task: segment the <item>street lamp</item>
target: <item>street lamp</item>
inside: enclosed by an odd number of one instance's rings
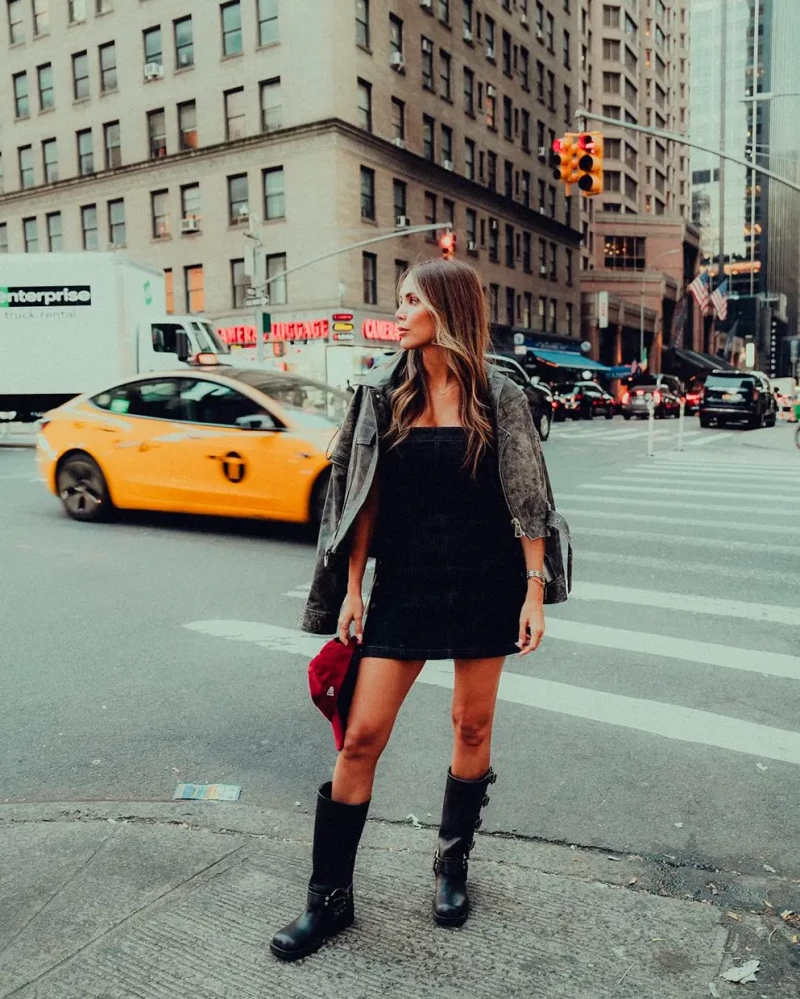
[[[641,365],[644,358],[644,284],[646,276],[650,273],[659,273],[661,272],[648,271],[646,267],[642,274],[640,285],[640,356],[639,360]],[[683,246],[670,249],[657,254],[651,264],[666,256],[683,252]]]

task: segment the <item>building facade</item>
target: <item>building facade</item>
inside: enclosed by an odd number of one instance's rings
[[[415,225],[453,222],[459,257],[476,263],[485,279],[495,324],[578,337],[580,222],[549,169],[549,146],[574,113],[577,1],[539,4],[512,0],[235,0],[197,4],[184,0],[9,0],[0,29],[3,69],[0,75],[0,253],[120,249],[134,259],[164,269],[172,311],[204,313],[223,330],[252,329],[254,309],[245,307],[245,289],[271,278],[267,310],[299,339],[320,335],[334,312],[351,312],[365,321],[354,333],[384,335],[395,306],[396,276],[410,262],[440,254],[436,233],[408,235],[344,252],[280,279],[282,272],[345,246]]]

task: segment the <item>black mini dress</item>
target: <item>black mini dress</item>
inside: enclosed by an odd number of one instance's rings
[[[494,658],[518,653],[519,614],[527,592],[524,555],[503,493],[495,450],[485,451],[475,478],[464,464],[468,436],[462,427],[414,428],[402,443],[392,448],[382,447],[379,460],[380,500],[374,539],[376,573],[365,624],[361,655],[404,660]]]

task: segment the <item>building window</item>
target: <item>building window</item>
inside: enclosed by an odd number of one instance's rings
[[[202,265],[184,266],[186,301],[186,311],[190,314],[203,313],[205,308],[204,295],[204,274]]]
[[[153,239],[161,239],[169,237],[168,190],[156,191],[151,193],[151,211]]]
[[[245,136],[244,88],[242,87],[224,92],[224,99],[226,126],[226,137],[228,141],[239,139]]]
[[[372,88],[371,84],[361,79],[358,79],[358,123],[359,127],[368,132],[372,133]]]
[[[532,329],[533,298],[532,293],[528,292],[524,292],[524,302],[522,320],[522,325],[527,329]]]
[[[506,96],[503,99],[503,128],[504,138],[513,142],[513,105],[511,99]]]
[[[452,101],[451,64],[451,58],[449,54],[440,49],[440,96],[448,101]]]
[[[463,34],[464,40],[471,43],[472,39],[473,19],[473,8],[474,4],[473,0],[462,0]]]
[[[120,125],[118,121],[104,124],[105,169],[113,169],[121,166],[121,146]]]
[[[68,20],[70,24],[80,23],[86,21],[86,0],[68,0]]]
[[[248,219],[249,212],[248,189],[248,177],[246,173],[227,177],[229,218],[229,224],[236,225]]]
[[[509,268],[515,268],[514,238],[514,226],[506,224],[505,229],[505,266]]]
[[[549,299],[549,330],[552,334],[557,332],[557,300],[553,299]]]
[[[522,174],[522,201],[526,208],[531,207],[531,175],[529,171],[523,169]]]
[[[499,286],[493,283],[489,285],[489,309],[491,322],[496,323],[499,321]]]
[[[278,5],[278,0],[258,0],[259,44],[262,46],[279,42]]]
[[[79,175],[84,176],[89,175],[94,173],[93,149],[92,134],[91,129],[76,132]]]
[[[507,31],[503,30],[501,38],[502,50],[502,70],[504,74],[510,78],[512,74],[512,43],[510,34]]]
[[[434,119],[427,115],[423,115],[423,155],[425,159],[433,162],[435,159],[435,143],[434,134],[435,124]]]
[[[163,69],[163,56],[162,35],[160,25],[143,31],[143,36],[144,61],[147,66],[151,64]]]
[[[177,108],[178,112],[179,146],[181,151],[187,151],[198,147],[198,137],[196,107],[196,102],[192,100],[178,104]]]
[[[554,219],[556,218],[556,190],[554,186],[550,185],[548,188],[549,210],[549,216]]]
[[[465,175],[467,179],[473,181],[476,179],[475,164],[475,144],[473,140],[469,139],[465,139]]]
[[[391,102],[392,126],[392,137],[395,139],[405,140],[405,105],[403,101],[393,96]]]
[[[555,109],[555,77],[553,72],[548,70],[547,73],[547,103],[549,110],[554,111]]]
[[[394,14],[389,14],[389,33],[390,53],[394,55],[403,56],[403,21]]]
[[[455,204],[452,200],[444,198],[442,202],[442,222],[449,222],[452,228],[455,228]]]
[[[425,225],[435,225],[437,221],[437,202],[436,195],[430,192],[425,192],[424,197]],[[437,237],[435,230],[429,230],[426,234],[426,239],[430,242],[435,242]]]
[[[28,117],[30,112],[27,75],[26,71],[13,75],[13,84],[15,104],[15,116],[18,118]]]
[[[223,55],[228,56],[236,55],[242,52],[241,3],[237,0],[221,5],[221,22]]]
[[[572,336],[574,333],[574,308],[572,303],[566,303],[566,315],[567,335]]]
[[[174,285],[173,272],[171,268],[164,268],[165,288],[166,310],[167,315],[174,314],[175,310],[174,303]]]
[[[63,248],[62,221],[60,212],[47,213],[46,220],[48,247],[49,252],[61,252]]]
[[[442,165],[447,169],[453,169],[453,134],[452,129],[448,126],[442,124],[441,131],[441,145]]]
[[[179,69],[194,65],[193,34],[192,17],[188,16],[174,21],[174,35],[176,66]]]
[[[509,199],[513,199],[513,182],[514,176],[513,163],[508,160],[504,160],[504,189],[505,197]]]
[[[244,262],[244,258],[231,260],[231,277],[232,307],[235,309],[243,309],[245,305],[246,289],[248,281],[245,271]]]
[[[603,244],[604,265],[605,269],[645,271],[645,255],[646,241],[644,237],[613,236],[605,236]]]
[[[439,19],[442,24],[449,26],[450,22],[450,0],[438,0]]]
[[[551,281],[557,281],[557,271],[558,249],[558,245],[550,242],[550,270],[549,277]]]
[[[573,283],[573,251],[570,249],[566,249],[566,282],[570,287]]]
[[[394,263],[395,269],[395,286],[396,290],[399,290],[401,280],[408,269],[409,264],[407,260],[395,259]]]
[[[399,179],[393,179],[393,202],[395,218],[403,217],[407,217],[407,184]]]
[[[108,202],[108,218],[109,236],[111,245],[115,247],[125,247],[126,241],[124,199],[116,199]]]
[[[563,32],[563,66],[568,69],[571,68],[570,43],[570,33],[565,29]]]
[[[264,220],[270,220],[285,217],[285,187],[283,166],[264,170],[263,175],[264,203]]]
[[[376,217],[375,194],[375,171],[363,166],[360,168],[361,188],[361,218],[364,220],[370,220],[374,221]]]
[[[470,117],[474,117],[475,113],[474,94],[474,72],[465,66],[463,71],[465,111]]]
[[[89,251],[95,251],[99,249],[99,241],[96,204],[81,207],[81,217],[83,249]]]
[[[523,271],[528,274],[532,273],[532,240],[530,232],[523,232]]]
[[[13,45],[19,43],[24,42],[25,38],[24,25],[23,4],[22,0],[8,0],[8,4],[7,8],[8,12],[9,33],[10,43]]]
[[[377,304],[377,257],[375,254],[364,252],[362,256],[363,301],[367,304],[373,305]]]
[[[190,219],[197,223],[201,222],[201,199],[200,186],[197,182],[193,184],[185,185],[181,186],[181,216],[184,221]]]
[[[495,23],[493,19],[487,15],[485,18],[485,34],[486,56],[491,61],[495,61]]]
[[[494,88],[487,86],[486,105],[486,123],[488,128],[492,130],[496,130],[497,100]]]
[[[8,253],[8,232],[7,223],[0,223],[0,253]]]
[[[271,305],[283,305],[288,303],[287,280],[285,276],[286,266],[286,254],[274,254],[266,256],[266,281],[271,282],[267,286],[267,293]]]
[[[421,43],[422,69],[422,84],[424,88],[431,91],[434,89],[433,78],[433,45],[432,41],[424,36],[421,36]]]
[[[521,131],[520,136],[522,148],[525,152],[530,152],[530,113],[526,110],[521,111]]]
[[[111,12],[113,8],[113,0],[95,0],[95,14],[98,16]]]
[[[44,183],[55,183],[58,179],[58,163],[57,142],[55,138],[49,140],[43,141],[42,145],[44,174]]]
[[[36,217],[22,219],[25,253],[35,253],[39,251],[38,232]]]
[[[603,5],[603,27],[618,28],[620,27],[620,9],[621,8],[609,5]]]
[[[33,187],[35,183],[34,172],[34,162],[32,146],[28,145],[29,146],[19,147],[18,152],[20,183],[20,188],[25,189]]]
[[[571,88],[568,86],[564,86],[564,119],[566,125],[570,125],[571,119]]]
[[[490,217],[489,224],[489,256],[490,262],[499,263],[499,225],[498,220]]]
[[[117,89],[117,72],[115,43],[112,42],[99,46],[100,80],[100,86],[101,92],[107,92]]]
[[[150,149],[150,158],[152,159],[167,155],[167,145],[165,123],[165,115],[163,109],[159,109],[148,112],[147,117],[149,145]]]
[[[356,41],[358,45],[368,50],[370,47],[370,21],[369,0],[356,0]]]
[[[468,253],[477,253],[477,211],[468,207],[466,210],[466,226],[467,248]]]
[[[39,94],[39,104],[41,112],[53,109],[55,105],[54,98],[54,91],[52,70],[52,66],[48,63],[38,67],[37,71]]]
[[[497,157],[495,153],[490,151],[488,154],[488,176],[487,185],[490,191],[495,192],[497,184]]]
[[[282,127],[282,112],[281,81],[279,77],[260,83],[260,104],[261,126],[262,132],[266,133],[278,130]]]
[[[509,326],[514,326],[516,317],[515,312],[515,302],[516,296],[514,287],[506,287],[506,324]]]

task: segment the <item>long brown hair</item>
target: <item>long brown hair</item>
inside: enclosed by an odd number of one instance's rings
[[[413,280],[420,301],[434,318],[436,326],[434,344],[447,350],[447,363],[458,382],[460,394],[459,418],[467,433],[466,467],[475,475],[481,458],[495,438],[490,407],[490,388],[485,357],[490,348],[488,313],[484,291],[479,275],[473,267],[457,261],[430,260],[413,265],[399,278],[398,291],[408,276]],[[401,381],[391,393],[392,422],[386,438],[393,448],[407,438],[412,427],[427,408],[430,401],[429,386],[420,350],[409,350]]]

